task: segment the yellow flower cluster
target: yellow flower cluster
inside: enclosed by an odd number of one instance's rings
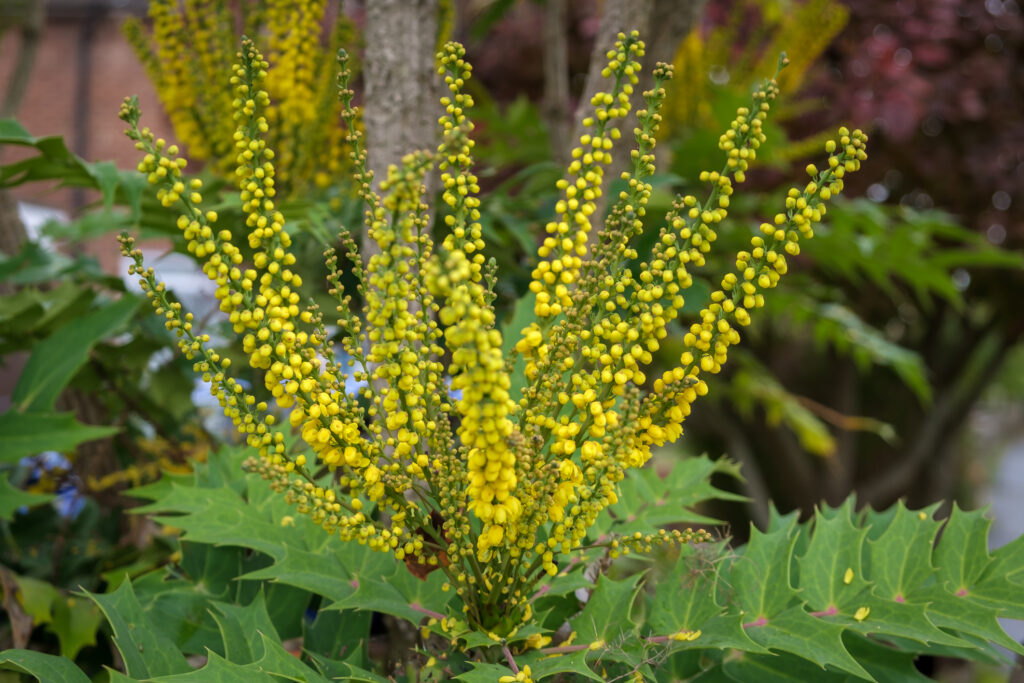
[[[345,155],[343,133],[338,124],[340,111],[334,89],[334,55],[340,47],[354,43],[354,26],[342,11],[325,46],[319,37],[326,12],[325,0],[272,0],[254,6],[240,3],[241,21],[249,35],[267,35],[270,68],[266,86],[274,104],[266,109],[268,142],[277,153],[278,180],[285,195],[323,188],[340,179]],[[234,128],[222,113],[229,110],[234,95],[223,77],[229,71],[239,38],[234,31],[238,19],[226,3],[197,0],[153,0],[148,7],[153,30],[150,38],[139,19],[129,19],[122,30],[146,69],[168,114],[176,135],[194,160],[209,161],[216,171],[229,175],[234,167]]]
[[[644,46],[635,31],[628,39],[618,41],[608,53],[609,64],[601,73],[606,78],[614,77],[614,84],[610,92],[598,92],[590,99],[595,113],[583,119],[583,126],[593,131],[581,137],[579,146],[572,149],[572,160],[568,169],[569,177],[557,183],[564,196],[556,205],[556,218],[544,227],[548,234],[538,252],[540,260],[532,275],[531,289],[536,295],[535,314],[542,320],[566,311],[572,306],[570,293],[578,279],[583,260],[587,253],[588,235],[592,227],[592,217],[596,207],[595,200],[601,196],[604,179],[603,167],[611,162],[610,150],[621,134],[614,122],[625,119],[631,109],[631,97],[641,66],[638,60],[644,56]]]
[[[463,393],[455,405],[461,418],[459,437],[468,450],[466,494],[470,509],[484,524],[478,545],[481,552],[502,542],[508,530],[509,541],[515,537],[515,525],[522,512],[522,502],[514,495],[517,485],[516,458],[509,445],[513,425],[508,416],[513,407],[509,394],[510,381],[501,351],[501,336],[495,328],[494,312],[486,303],[488,293],[483,283],[483,258],[477,179],[472,172],[472,126],[464,112],[474,104],[470,95],[462,91],[472,72],[466,60],[463,46],[450,43],[439,55],[439,70],[451,94],[440,101],[446,111],[440,120],[444,135],[439,148],[443,201],[449,210],[443,220],[450,231],[443,242],[444,264],[436,263],[425,272],[432,291],[445,302],[438,318],[446,328],[445,340],[452,355],[452,388]]]
[[[806,0],[797,4],[784,0],[742,0],[730,6],[726,20],[708,30],[699,24],[680,43],[673,60],[679,82],[666,102],[666,120],[671,134],[681,126],[714,131],[720,124],[714,117],[712,103],[724,93],[740,95],[747,85],[769,71],[779,52],[799,46],[786,70],[779,74],[780,86],[790,92],[797,92],[806,79],[809,67],[817,63],[821,55],[847,23],[850,11],[838,0]],[[811,154],[819,145],[807,149],[801,142],[775,146],[774,156],[790,158],[795,154]],[[747,29],[755,16],[759,30],[752,33]],[[782,113],[792,117],[798,110]]]
[[[838,140],[827,141],[828,167],[820,172],[812,163],[806,170],[811,179],[803,189],[791,188],[785,202],[785,210],[760,226],[760,234],[750,239],[751,250],[737,253],[736,270],[722,277],[720,289],[712,293],[709,304],[700,312],[698,322],[693,323],[683,340],[687,350],[682,354],[679,367],[665,373],[654,384],[654,393],[647,397],[645,409],[637,425],[636,437],[640,443],[659,445],[679,437],[683,420],[696,396],[707,392],[707,386],[700,377],[701,373],[718,373],[726,361],[728,348],[741,340],[737,328],[751,324],[750,311],[764,306],[764,292],[775,287],[788,269],[787,257],[799,254],[799,240],[813,238],[813,226],[821,221],[826,212],[826,202],[842,191],[844,174],[859,170],[861,161],[866,159],[867,136],[860,131],[840,128]]]
[[[709,391],[704,376],[718,372],[751,316],[825,213],[825,205],[864,158],[865,135],[844,129],[828,147],[828,168],[809,167],[810,183],[789,193],[784,211],[764,224],[688,330],[680,364],[649,383],[648,374],[669,325],[680,316],[693,268],[703,267],[730,205],[730,198],[765,140],[763,125],[778,90],[773,79],[758,88],[721,137],[722,170],[700,174],[708,195],[679,197],[665,217],[649,255],[641,261],[634,240],[645,228],[658,127],[672,67],[660,65],[636,115],[635,146],[623,188],[589,250],[594,201],[602,193],[603,168],[629,103],[644,47],[636,34],[621,34],[609,55],[610,92],[593,98],[592,130],[579,139],[553,220],[540,247],[533,282],[537,320],[522,330],[514,351],[527,359],[522,394],[512,395],[514,358],[505,358],[493,308],[495,273],[483,256],[478,178],[472,172],[470,68],[461,45],[448,42],[437,58],[447,86],[439,150],[411,152],[374,191],[349,81],[347,55],[341,53],[340,104],[355,184],[365,209],[363,227],[378,248],[364,265],[348,232],[341,233],[363,308],[357,311],[343,283],[339,257],[328,251],[330,294],[337,299],[337,330],[348,359],[339,361],[318,307],[303,304],[284,216],[277,204],[277,158],[268,137],[275,124],[268,61],[246,40],[232,70],[232,162],[248,239],[244,253],[214,211],[202,211],[201,182],[187,179],[178,150],[139,127],[138,103],[128,99],[121,113],[143,157],[139,165],[166,206],[180,209],[178,225],[216,290],[221,309],[241,338],[251,366],[263,372],[266,392],[303,439],[305,452],[288,451],[273,409],[230,377],[228,360],[212,350],[125,235],[122,246],[153,305],[258,456],[246,464],[330,533],[396,555],[418,578],[439,569],[454,589],[469,623],[500,640],[530,619],[537,582],[563,571],[559,559],[587,544],[603,547],[610,557],[711,538],[705,531],[671,531],[596,539],[587,537],[601,511],[618,500],[617,489],[628,469],[646,464],[652,448],[678,437],[693,400]],[[446,234],[435,248],[424,180],[436,162],[440,169],[442,204],[436,228]],[[345,389],[350,378],[363,385],[356,393]]]

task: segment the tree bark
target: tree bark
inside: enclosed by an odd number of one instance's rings
[[[5,91],[3,103],[0,107],[0,118],[13,117],[16,113],[27,87],[36,56],[45,20],[45,9],[43,0],[28,0],[18,8],[14,15],[3,12],[0,18],[20,26],[21,42],[14,67]]]
[[[565,145],[571,130],[567,29],[567,7],[566,0],[548,0],[545,5],[544,28],[544,85],[542,113],[548,128],[549,145],[560,167],[566,165],[569,160],[569,148]]]
[[[399,163],[404,155],[417,150],[426,149],[433,151],[437,143],[437,119],[440,114],[435,59],[439,0],[368,0],[366,8],[365,40],[366,52],[364,71],[365,92],[364,121],[368,151],[368,166],[374,174],[373,188],[377,191],[390,165]],[[362,243],[364,260],[377,251],[376,244],[364,233]]]

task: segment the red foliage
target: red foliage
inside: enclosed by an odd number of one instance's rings
[[[830,67],[811,90],[830,103],[831,116],[873,129],[871,156],[858,182],[864,185],[879,184],[874,193],[926,208],[933,204],[950,211],[998,243],[1007,233],[1015,241],[1024,241],[1024,18],[1019,5],[1013,0],[849,0],[850,22],[826,55]]]

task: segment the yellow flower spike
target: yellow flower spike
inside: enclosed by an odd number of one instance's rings
[[[484,243],[481,234],[478,194],[480,190],[477,177],[472,173],[472,150],[474,143],[470,136],[474,126],[467,116],[468,111],[473,105],[473,99],[464,89],[471,76],[471,66],[465,60],[465,48],[457,43],[448,41],[437,56],[439,65],[438,72],[443,76],[450,94],[440,99],[446,113],[441,117],[442,139],[438,149],[443,201],[450,210],[443,220],[451,229],[444,242],[444,249],[449,252],[460,250],[470,259],[470,280],[478,284],[482,277]],[[484,289],[474,287],[474,294],[481,306],[484,301]]]
[[[632,57],[618,61],[618,54],[637,54],[633,47],[638,46],[642,54],[642,43],[634,36],[622,35],[613,48],[608,66],[604,71],[605,78],[614,78],[612,93],[597,93],[591,100],[595,115],[584,120],[584,124],[594,132],[583,135],[572,153],[574,160],[569,167],[570,176],[558,184],[565,198],[556,205],[556,218],[544,227],[553,240],[544,243],[537,253],[541,261],[532,273],[531,290],[538,294],[535,313],[541,319],[557,316],[573,306],[568,291],[578,280],[586,252],[587,236],[592,227],[591,217],[596,207],[594,200],[602,194],[603,166],[611,162],[610,155],[604,151],[604,140],[611,140],[617,121],[625,117],[630,109],[629,98],[621,99],[628,84],[636,82],[635,72],[641,66]],[[561,291],[556,288],[555,284],[566,285]],[[617,101],[621,104],[617,107],[608,107]],[[601,147],[595,153],[586,150]]]
[[[859,622],[864,621],[869,616],[870,612],[870,608],[863,606],[858,608],[854,614],[854,619]]]
[[[353,22],[340,11],[326,46],[320,40],[327,4],[324,0],[268,0],[259,7],[244,7],[244,34],[267,39],[270,66],[267,88],[274,103],[267,111],[268,120],[259,127],[261,133],[271,133],[270,146],[278,150],[278,193],[289,196],[321,191],[337,180],[344,168],[345,149],[342,130],[335,124],[341,107],[336,98],[332,57],[340,47],[355,43]],[[235,94],[224,79],[240,40],[235,31],[236,13],[229,4],[221,2],[158,0],[150,5],[153,48],[139,21],[129,20],[122,28],[166,108],[178,139],[186,144],[192,158],[209,161],[213,171],[230,180],[235,167],[234,124],[228,116]]]
[[[848,585],[852,583],[854,577],[854,573],[851,567],[847,569],[844,574],[843,579],[844,584]]]
[[[851,132],[841,127],[839,137],[851,140],[849,145],[826,144],[826,149],[838,150],[830,156],[830,168],[818,174],[818,182],[804,189],[792,188],[787,196],[785,213],[777,214],[774,220],[777,229],[762,223],[762,235],[751,238],[751,252],[741,251],[737,256],[736,271],[723,276],[720,290],[712,294],[710,303],[698,316],[701,322],[693,324],[683,341],[688,350],[683,356],[682,379],[696,390],[695,395],[679,390],[685,387],[675,375],[663,377],[657,392],[645,398],[644,419],[634,438],[638,443],[659,445],[666,442],[663,430],[670,429],[675,437],[681,432],[677,420],[689,412],[688,405],[707,388],[698,378],[701,373],[717,373],[726,361],[729,347],[739,342],[741,336],[731,323],[744,327],[750,323],[748,309],[764,306],[764,290],[774,288],[786,270],[785,261],[779,254],[791,244],[795,246],[801,237],[808,239],[813,236],[812,222],[823,217],[825,207],[821,192],[828,187],[830,198],[840,191],[838,176],[847,163],[857,166],[866,146],[867,136],[858,130]],[[681,413],[671,414],[672,407],[688,406]]]

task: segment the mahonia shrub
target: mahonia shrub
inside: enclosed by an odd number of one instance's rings
[[[546,225],[530,287],[534,315],[505,354],[493,308],[496,267],[484,257],[467,84],[472,72],[461,45],[449,42],[437,57],[449,94],[442,99],[442,140],[437,150],[411,152],[375,188],[348,83],[347,55],[340,53],[340,100],[356,187],[365,206],[365,229],[379,248],[363,263],[348,232],[340,232],[365,310],[354,310],[333,250],[326,255],[342,353],[336,352],[324,313],[303,300],[285,219],[275,202],[276,154],[268,140],[268,63],[247,39],[232,70],[235,165],[245,227],[219,225],[217,212],[203,209],[202,181],[186,178],[179,151],[140,126],[137,99],[127,99],[120,114],[143,157],[139,165],[165,206],[176,207],[189,251],[199,260],[253,367],[262,371],[274,405],[259,400],[232,376],[231,365],[147,266],[127,234],[120,241],[146,295],[255,453],[244,464],[329,535],[395,556],[415,578],[442,571],[454,596],[449,614],[429,613],[445,633],[463,625],[501,644],[535,622],[532,605],[548,577],[560,574],[559,558],[579,548],[603,549],[608,557],[656,547],[687,548],[713,540],[707,531],[694,529],[587,535],[603,511],[617,503],[628,471],[644,467],[654,448],[678,439],[692,403],[709,391],[708,378],[721,370],[733,345],[825,214],[827,201],[843,189],[843,178],[865,159],[866,135],[842,127],[827,145],[825,167],[808,166],[809,183],[790,190],[778,213],[762,224],[688,328],[677,366],[656,374],[651,360],[683,308],[685,291],[711,251],[735,190],[767,138],[762,128],[779,90],[773,77],[757,87],[720,138],[721,168],[699,174],[707,193],[678,197],[664,218],[652,251],[632,270],[655,170],[654,149],[671,66],[657,65],[652,90],[643,93],[626,182],[606,217],[594,215],[614,141],[631,107],[644,47],[636,33],[620,34],[603,72],[609,87],[593,96],[584,134],[561,181],[554,218]],[[424,178],[437,165],[442,193],[435,217],[425,199]],[[682,629],[668,641],[699,639],[698,630]],[[300,433],[303,449],[289,447],[288,426]],[[345,389],[350,379],[363,384],[356,393]],[[530,674],[513,666],[518,681]]]
[[[230,174],[235,169],[235,123],[223,113],[231,110],[234,93],[224,77],[233,63],[239,39],[235,26],[239,23],[249,35],[260,35],[266,43],[269,68],[263,85],[272,100],[262,111],[268,125],[261,133],[278,155],[275,166],[278,189],[288,195],[305,194],[342,180],[345,157],[338,99],[335,90],[334,52],[357,41],[354,25],[344,12],[338,12],[326,44],[320,40],[328,9],[326,0],[269,0],[257,3],[202,2],[198,0],[152,0],[147,11],[153,27],[148,32],[141,21],[133,18],[125,22],[122,29],[154,86],[176,134],[193,160],[208,162],[216,172]]]

